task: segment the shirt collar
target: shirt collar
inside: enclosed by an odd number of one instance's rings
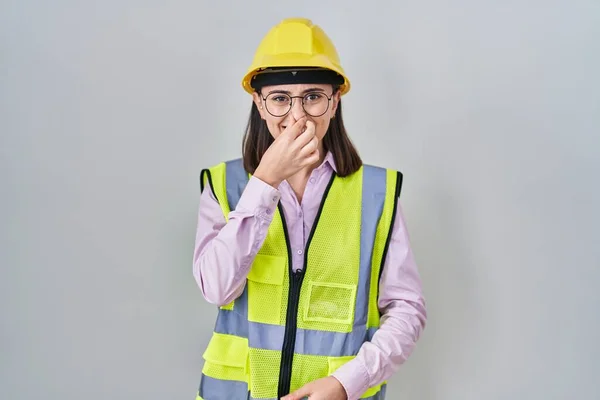
[[[327,167],[328,165],[337,175],[337,168],[334,157],[331,151],[327,151],[326,155],[323,162],[318,168],[320,170]]]

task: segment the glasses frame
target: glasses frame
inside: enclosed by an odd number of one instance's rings
[[[274,117],[278,118],[286,116],[292,109],[294,103],[294,99],[298,98],[302,99],[302,107],[305,113],[310,116],[316,118],[321,116],[325,114],[329,109],[331,101],[335,92],[335,90],[329,97],[326,93],[319,91],[313,91],[309,92],[302,96],[292,96],[286,93],[278,92],[269,93],[266,97],[263,97],[263,93],[260,91],[260,96],[265,104],[265,108],[268,113]],[[307,96],[315,93],[322,94],[328,99],[326,108],[324,112],[319,115],[315,115],[311,114],[306,110],[304,102],[304,98]],[[280,115],[273,114],[267,107],[267,98],[271,95],[282,95],[286,96],[290,98],[290,105],[288,110],[284,114]]]

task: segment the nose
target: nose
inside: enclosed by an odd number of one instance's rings
[[[297,97],[292,99],[292,105],[291,109],[289,113],[293,118],[296,121],[306,115],[306,113],[303,107],[302,102],[302,98],[297,98]]]

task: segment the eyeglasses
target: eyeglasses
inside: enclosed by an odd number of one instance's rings
[[[302,99],[302,106],[307,115],[314,117],[319,117],[323,115],[327,112],[332,97],[328,96],[324,93],[320,92],[310,92],[302,96],[291,96],[285,93],[275,92],[263,97],[266,109],[273,117],[283,117],[290,111],[293,105],[293,99],[298,98]]]

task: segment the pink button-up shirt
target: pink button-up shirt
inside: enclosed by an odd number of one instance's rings
[[[242,294],[253,259],[264,241],[277,204],[281,201],[292,251],[292,269],[304,269],[304,249],[328,182],[336,167],[332,154],[328,152],[323,163],[313,171],[307,183],[301,205],[288,183],[284,180],[278,188],[274,188],[255,177],[251,177],[235,210],[231,211],[227,224],[220,207],[210,190],[203,190],[200,200],[195,249],[193,260],[193,274],[206,300],[218,306],[226,305]],[[387,380],[410,355],[426,323],[426,309],[421,287],[421,281],[410,245],[408,233],[400,204],[398,204],[391,240],[381,276],[378,306],[382,314],[381,326],[370,341],[363,344],[356,358],[341,366],[333,375],[345,387],[349,400],[356,399],[370,387]]]

